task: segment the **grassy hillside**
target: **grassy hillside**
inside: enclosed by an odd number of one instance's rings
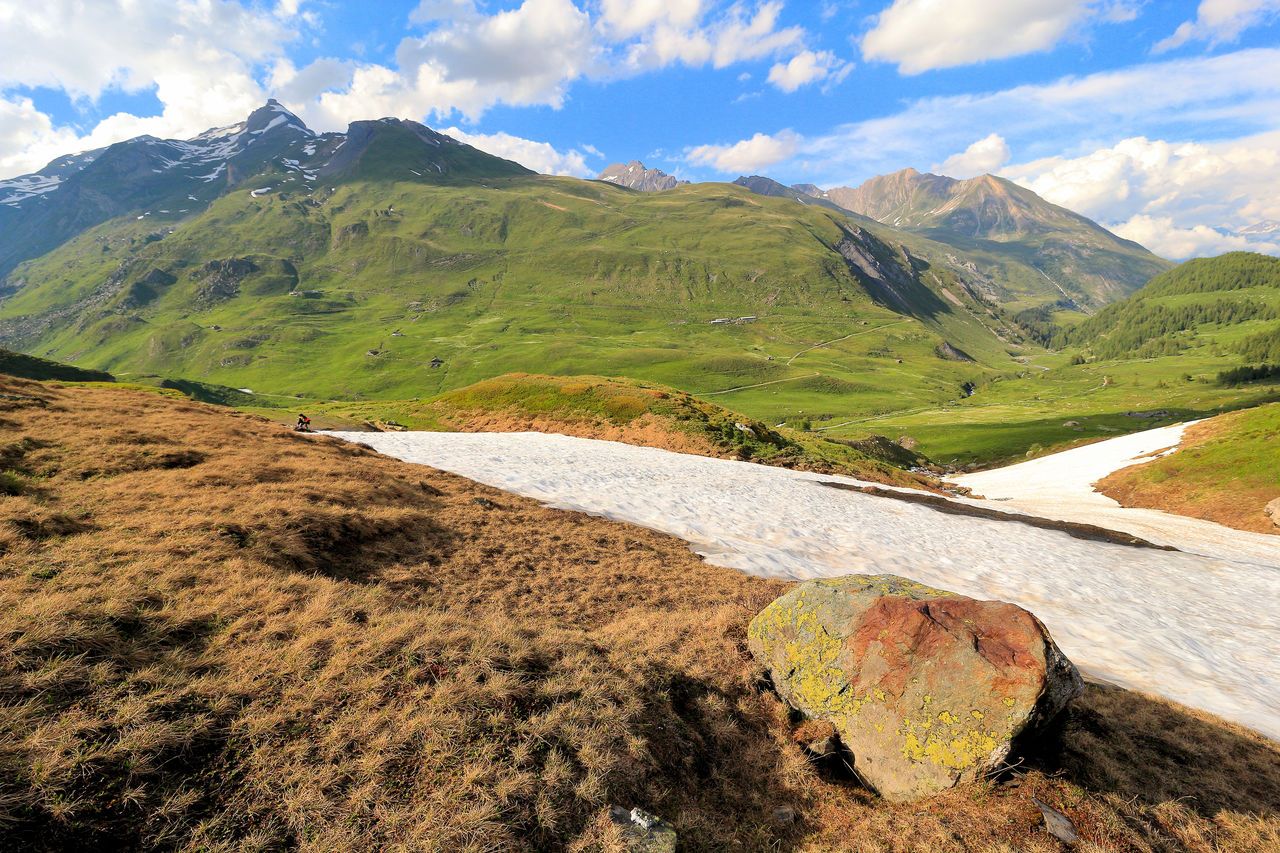
[[[1280,299],[1280,258],[1236,251],[1214,258],[1192,260],[1156,277],[1130,299],[1109,306],[1095,316],[1069,328],[1046,328],[1043,341],[1054,348],[1073,347],[1100,358],[1130,356],[1148,358],[1176,354],[1197,345],[1206,335],[1219,350],[1235,354],[1247,362],[1280,361]]]
[[[826,473],[837,473],[878,482],[933,490],[939,486],[931,476],[912,473],[902,469],[930,464],[927,459],[879,437],[840,441],[804,431],[807,421],[774,427],[671,388],[627,380],[585,376],[567,378],[512,373],[419,401],[379,401],[319,404],[307,410],[318,426],[366,423],[383,430],[410,429],[473,431],[543,431],[663,448],[679,452],[738,459]]]
[[[1044,830],[1033,796],[1067,813],[1091,850],[1255,852],[1280,845],[1280,749],[1258,736],[1202,714],[1126,691],[1091,687],[1055,738],[1028,755],[1017,776],[960,788],[920,805],[886,805],[834,770],[809,763],[798,744],[803,738],[743,650],[745,625],[784,585],[705,565],[681,542],[631,526],[566,512],[327,439],[301,436],[255,417],[123,389],[59,388],[0,378],[5,465],[22,486],[0,497],[0,850],[354,851],[400,849],[620,851],[599,815],[608,804],[638,806],[674,822],[685,849],[921,851],[1052,853],[1062,848]]]
[[[605,183],[541,177],[498,178],[465,186],[351,181],[311,192],[282,176],[279,190],[263,196],[237,190],[192,221],[116,219],[14,273],[26,286],[0,304],[0,336],[40,355],[78,359],[125,376],[140,372],[277,394],[334,399],[426,396],[507,372],[625,375],[702,395],[747,392],[734,407],[773,423],[851,400],[856,411],[878,411],[952,399],[964,384],[1015,365],[1010,352],[1024,352],[1017,330],[966,288],[952,268],[929,262],[828,212],[726,185],[687,186],[659,194],[638,193]],[[748,316],[756,320],[716,325],[711,320]],[[965,352],[973,363],[941,354]]]
[[[850,427],[872,428],[887,435],[914,437],[921,450],[937,462],[986,465],[1138,429],[1209,416],[1280,399],[1280,259],[1242,252],[1188,262],[1155,278],[1137,294],[1073,325],[1047,309],[1021,313],[1016,320],[1051,351],[1028,358],[1018,372],[977,387],[972,395],[949,404],[853,419]]]
[[[1266,504],[1280,496],[1280,403],[1214,417],[1188,428],[1177,452],[1155,461],[1116,472],[1100,483],[1100,490],[1125,505],[1148,507],[1206,519],[1237,528],[1265,533],[1280,533],[1264,511]]]
[[[29,379],[96,382],[110,382],[114,379],[110,374],[103,371],[84,369],[71,365],[31,356],[0,348],[0,374]]]

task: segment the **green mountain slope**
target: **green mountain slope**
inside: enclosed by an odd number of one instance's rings
[[[145,372],[290,396],[417,396],[515,370],[552,374],[611,373],[662,382],[696,393],[734,393],[734,405],[765,419],[806,412],[876,411],[956,397],[965,384],[1014,365],[1010,352],[1023,352],[1017,329],[975,297],[950,269],[940,268],[829,211],[756,196],[738,187],[709,184],[646,195],[604,183],[489,171],[434,182],[370,180],[360,157],[314,189],[282,170],[261,174],[243,187],[274,187],[264,195],[242,187],[213,202],[203,214],[156,231],[155,223],[126,216],[101,225],[14,272],[22,287],[0,305],[0,339],[27,351],[80,360],[125,374]],[[388,124],[394,135],[372,144],[403,144],[407,136]],[[385,171],[401,158],[374,158]]]
[[[27,379],[65,381],[108,382],[115,381],[110,374],[102,371],[84,369],[71,365],[31,356],[0,348],[0,373]]]
[[[1099,358],[1169,356],[1205,343],[1240,357],[1245,363],[1280,362],[1280,274],[1280,258],[1245,252],[1235,252],[1217,257],[1191,260],[1153,279],[1133,297],[1103,309],[1097,315],[1069,329],[1053,329],[1044,342],[1056,348],[1078,347]]]
[[[951,263],[963,275],[984,283],[994,301],[1017,308],[1056,303],[1087,313],[1131,294],[1149,279],[1172,266],[1134,242],[1120,238],[1085,217],[1045,201],[1036,194],[1009,181],[988,175],[962,181],[907,169],[877,177],[856,188],[838,187],[823,192],[807,186],[789,188],[760,177],[741,178],[737,181],[759,192],[850,211],[895,229],[910,232],[932,242],[915,246],[917,251],[935,263]]]

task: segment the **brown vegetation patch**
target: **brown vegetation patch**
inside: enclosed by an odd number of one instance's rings
[[[1218,720],[1123,691],[1091,690],[1064,723],[1059,757],[1035,758],[1021,782],[976,784],[917,805],[886,806],[849,780],[821,773],[795,741],[797,720],[761,683],[744,646],[745,625],[787,585],[705,565],[680,541],[632,526],[565,512],[326,437],[300,435],[260,419],[122,389],[25,388],[0,377],[0,393],[42,394],[50,405],[15,408],[16,436],[40,437],[21,453],[22,466],[40,473],[42,492],[0,498],[0,850],[617,850],[618,835],[597,818],[608,803],[642,807],[676,825],[686,850],[1058,851],[1030,797],[1069,814],[1090,849],[1129,851],[1252,851],[1280,845],[1280,753],[1274,743]],[[156,466],[82,477],[106,458],[187,451],[202,455],[191,467]],[[14,521],[59,518],[84,522],[84,528],[31,538]],[[791,823],[776,818],[782,806],[795,810]]]

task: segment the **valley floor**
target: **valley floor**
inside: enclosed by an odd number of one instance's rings
[[[1064,651],[1092,677],[1148,691],[1218,714],[1280,739],[1280,715],[1273,698],[1280,693],[1280,661],[1269,651],[1280,632],[1280,612],[1258,604],[1280,600],[1280,550],[1271,539],[1233,531],[1210,537],[1205,521],[1143,528],[1143,538],[1180,548],[1176,551],[1090,540],[1009,519],[963,517],[910,502],[824,487],[824,482],[859,487],[859,481],[613,443],[535,433],[481,434],[403,433],[337,433],[402,460],[429,465],[550,504],[634,523],[682,538],[711,563],[761,576],[793,580],[853,573],[894,573],[970,596],[1014,601],[1040,616]],[[1174,435],[1123,439],[1136,447],[1112,455],[1118,468],[1137,454],[1177,444]],[[1087,479],[1095,474],[1068,456],[1064,466]],[[1100,444],[1072,452],[1100,459],[1108,450]],[[1003,508],[1014,503],[958,500],[961,505]],[[1111,527],[1113,518],[1077,517]],[[1038,461],[1040,470],[1051,470],[1053,457]],[[1015,472],[1014,478],[1032,481],[1038,475]],[[1016,508],[1035,515],[1032,501]]]

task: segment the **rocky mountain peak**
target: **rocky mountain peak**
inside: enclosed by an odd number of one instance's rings
[[[637,159],[625,165],[617,163],[611,165],[601,172],[597,179],[633,189],[644,191],[658,191],[670,189],[690,182],[677,179],[657,169],[648,169]]]

